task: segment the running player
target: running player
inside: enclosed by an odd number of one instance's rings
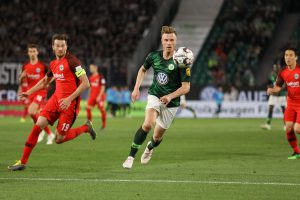
[[[144,78],[146,71],[152,66],[154,73],[154,78],[151,86],[148,92],[148,100],[145,112],[145,121],[135,134],[129,155],[123,164],[123,168],[131,169],[137,152],[145,140],[151,129],[154,128],[153,138],[147,144],[147,146],[141,158],[141,164],[147,164],[150,160],[153,153],[153,149],[161,143],[164,133],[170,126],[180,105],[180,96],[189,92],[190,88],[190,68],[185,68],[181,69],[177,67],[172,58],[176,47],[177,34],[174,28],[169,26],[163,26],[161,30],[161,39],[163,50],[161,51],[151,52],[146,59],[143,65],[139,69],[134,89],[131,96],[134,103],[139,98],[140,94],[139,88]]]
[[[285,62],[287,66],[279,72],[276,81],[275,85],[271,88],[267,88],[267,94],[272,95],[276,94],[280,92],[284,83],[286,84],[288,92],[287,99],[287,106],[284,115],[284,119],[286,126],[286,133],[287,139],[294,152],[288,159],[300,159],[300,151],[298,145],[297,139],[295,133],[300,134],[300,69],[297,63],[297,53],[296,49],[292,47],[287,47],[289,48],[285,48],[284,56]]]
[[[28,52],[29,61],[23,65],[22,69],[22,73],[21,73],[19,82],[22,83],[27,82],[27,89],[26,91],[30,89],[35,85],[42,79],[43,79],[45,75],[48,70],[48,66],[42,62],[38,59],[38,48],[36,44],[28,44],[27,48]],[[28,94],[28,98],[24,98],[24,102],[28,101],[27,106],[28,104],[28,113],[31,118],[32,118],[34,123],[37,121],[40,111],[45,103],[45,101],[47,93],[47,89],[45,88],[37,91],[29,95]],[[55,136],[48,127],[47,125],[44,129],[45,131],[48,135],[47,144],[52,144]],[[42,140],[45,133],[42,131],[40,136],[39,138],[39,142]]]
[[[58,121],[55,134],[55,143],[60,144],[69,141],[84,133],[89,133],[92,139],[95,140],[96,134],[90,121],[88,121],[83,125],[77,128],[71,128],[78,114],[80,106],[80,94],[85,90],[89,88],[90,86],[85,70],[82,68],[81,63],[78,59],[67,51],[67,35],[63,34],[55,34],[52,38],[52,48],[56,57],[50,64],[50,69],[45,77],[39,81],[36,85],[21,95],[22,98],[26,97],[47,86],[54,77],[56,84],[56,90],[47,103],[43,109],[36,123],[33,127],[28,138],[27,138],[21,159],[13,165],[7,168],[13,171],[26,169],[26,164],[31,153],[37,142],[39,134],[43,128],[49,124],[53,125],[55,121]]]
[[[102,128],[103,130],[106,126],[106,119],[105,100],[106,96],[105,95],[105,86],[106,82],[103,75],[98,72],[98,68],[95,64],[91,64],[89,68],[90,68],[91,75],[89,78],[89,82],[90,80],[91,87],[87,104],[86,108],[88,120],[92,121],[92,116],[91,109],[97,104],[98,109],[101,113],[102,124]]]

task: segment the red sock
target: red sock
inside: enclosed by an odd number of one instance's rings
[[[26,107],[25,106],[22,117],[23,118],[25,119],[28,113],[28,108]]]
[[[88,121],[89,119],[91,122],[92,118],[91,109],[90,108],[86,108],[87,114]]]
[[[83,125],[77,128],[71,129],[68,130],[70,131],[67,131],[66,135],[61,143],[63,143],[67,141],[71,140],[75,138],[83,133],[88,132],[88,127],[87,125]]]
[[[102,124],[102,128],[105,128],[106,126],[106,112],[104,108],[103,107],[99,107],[100,113],[101,111]]]
[[[41,129],[38,125],[34,125],[26,141],[22,156],[21,161],[22,164],[26,164],[29,157],[33,148],[34,148],[37,142],[39,134],[40,134],[41,130]]]
[[[44,130],[47,134],[48,135],[52,134],[51,133],[51,131],[47,125],[44,129]]]
[[[34,122],[35,124],[37,120],[39,115],[35,114],[34,115],[30,115]]]
[[[289,131],[291,132],[286,131],[286,136],[288,141],[290,145],[293,149],[295,153],[300,153],[300,151],[298,147],[296,135],[295,136],[294,130]]]

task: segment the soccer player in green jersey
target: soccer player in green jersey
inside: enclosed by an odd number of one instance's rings
[[[265,130],[271,130],[271,122],[272,120],[274,107],[277,105],[281,107],[282,111],[283,115],[284,114],[286,105],[286,99],[287,91],[284,85],[284,89],[279,92],[278,94],[274,94],[269,96],[268,105],[269,105],[268,112],[268,116],[265,124],[262,124],[260,127]],[[274,64],[273,66],[273,70],[270,74],[268,82],[268,87],[273,87],[276,81],[277,75],[281,69],[281,66],[277,64]],[[286,127],[284,122],[283,130],[285,131]]]
[[[151,129],[154,128],[154,132],[151,141],[149,141],[145,150],[141,158],[141,163],[146,164],[149,162],[153,153],[153,149],[161,143],[164,133],[170,126],[176,114],[177,109],[180,105],[180,96],[189,92],[190,88],[190,68],[178,68],[173,60],[173,54],[176,48],[177,34],[174,28],[169,26],[163,26],[161,30],[161,39],[163,50],[152,52],[148,55],[144,63],[140,68],[138,72],[134,89],[131,95],[132,101],[133,103],[139,98],[140,94],[139,88],[144,78],[146,71],[151,67],[153,68],[154,74],[153,82],[148,91],[148,99],[145,114],[145,119],[141,127],[137,131],[134,137],[130,152],[128,157],[123,164],[123,168],[131,169],[137,152],[141,145],[142,145]]]

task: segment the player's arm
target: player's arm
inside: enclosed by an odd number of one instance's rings
[[[190,91],[190,82],[182,82],[182,83],[181,87],[180,87],[175,91],[171,93],[160,98],[160,100],[163,104],[167,105],[171,100],[180,96],[186,94]]]
[[[137,76],[136,81],[133,92],[132,92],[131,96],[132,102],[134,102],[139,98],[140,94],[140,93],[139,89],[144,78],[147,70],[144,66],[145,65],[142,65],[139,70]]]
[[[276,85],[274,87],[270,88],[267,89],[267,93],[268,95],[272,95],[276,94],[281,91],[282,88]]]
[[[98,95],[96,100],[99,101],[100,101],[101,97],[104,93],[105,89],[105,87],[103,84],[100,89],[100,91]]]
[[[62,110],[66,109],[70,106],[71,102],[79,96],[80,96],[82,92],[90,87],[90,84],[87,76],[85,71],[84,70],[80,73],[77,73],[76,75],[80,81],[81,82],[79,86],[77,88],[71,95],[66,98],[61,99],[59,100],[59,104]]]
[[[96,99],[97,102],[99,102],[101,98],[102,94],[103,95],[105,91],[105,85],[106,83],[104,78],[102,77],[101,76],[99,83],[100,81],[101,85],[100,91]]]
[[[52,77],[44,76],[45,77],[41,79],[38,83],[28,90],[26,92],[22,93],[21,93],[20,97],[23,101],[23,98],[25,98],[34,93],[37,91],[38,91],[47,87],[47,86],[52,79]]]
[[[267,94],[270,95],[276,94],[281,91],[282,87],[284,83],[284,81],[282,77],[281,76],[281,71],[280,71],[277,76],[276,81],[273,87],[267,89]]]
[[[19,82],[21,85],[23,81],[26,77],[26,71],[22,71],[22,72],[19,77]]]

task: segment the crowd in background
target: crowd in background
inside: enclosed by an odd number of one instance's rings
[[[205,72],[208,78],[203,77],[206,82],[202,84],[233,84],[239,87],[255,86],[254,74],[257,69],[258,61],[263,52],[263,48],[267,46],[271,39],[283,9],[283,0],[235,0],[233,1],[227,1],[226,0],[207,41],[206,42],[200,56],[201,57],[196,64],[196,66],[206,68],[206,71],[198,70],[201,73]],[[193,72],[197,73],[197,67]],[[196,77],[193,82],[197,82]]]
[[[70,39],[69,44],[70,51],[84,62],[88,63],[93,62],[102,66],[108,66],[112,77],[117,77],[113,81],[124,83],[126,79],[127,62],[146,29],[149,25],[158,8],[159,0],[115,0],[111,1],[107,0],[92,0],[88,1],[80,0],[54,0],[50,1],[28,0],[1,0],[0,9],[1,14],[0,23],[0,53],[1,55],[0,62],[22,62],[27,59],[26,46],[28,42],[34,42],[40,44],[40,57],[47,61],[52,58],[51,39],[54,33],[67,33]]]

